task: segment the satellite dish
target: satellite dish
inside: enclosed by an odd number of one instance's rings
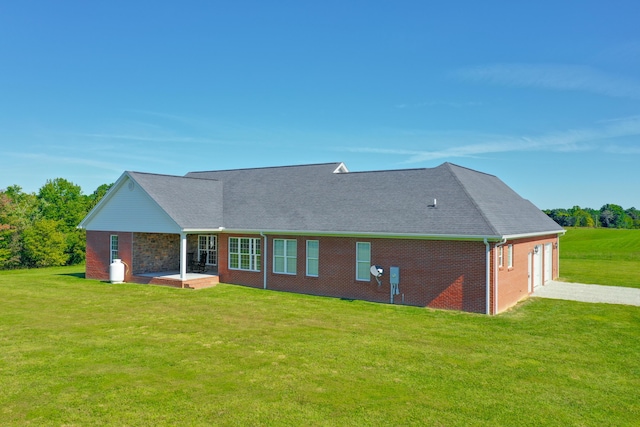
[[[383,274],[384,271],[382,267],[374,265],[372,265],[370,269],[371,274],[373,275],[378,283],[378,286],[382,285],[381,284],[380,278]]]
[[[377,278],[381,276],[382,276],[383,272],[384,271],[382,267],[374,265],[372,265],[370,269],[370,271],[373,276]]]

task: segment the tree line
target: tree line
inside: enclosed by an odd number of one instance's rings
[[[599,210],[588,208],[582,208],[579,206],[575,206],[569,209],[553,209],[543,210],[547,215],[560,225],[564,227],[599,227],[610,228],[633,229],[640,229],[640,211],[633,207],[625,210],[623,207],[613,204],[605,204]]]
[[[0,269],[27,268],[69,265],[84,263],[86,246],[85,231],[77,228],[78,224],[106,193],[113,184],[102,184],[91,195],[84,195],[80,187],[62,178],[56,178],[45,183],[37,193],[25,193],[20,186],[14,185],[0,191]]]

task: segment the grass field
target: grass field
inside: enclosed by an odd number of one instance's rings
[[[633,230],[570,228],[560,241],[560,271],[561,279],[574,282],[631,287],[640,288],[640,230]]]
[[[632,426],[640,420],[640,311],[638,307],[532,299],[497,317],[274,292],[228,285],[197,291],[131,284],[114,285],[83,279],[82,267],[0,272],[0,424],[4,426],[169,425],[212,425],[375,426],[394,425],[475,426]]]

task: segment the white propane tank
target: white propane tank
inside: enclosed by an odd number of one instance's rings
[[[109,269],[109,277],[112,284],[120,283],[124,283],[125,271],[125,266],[120,259],[114,259],[112,263],[110,264]]]

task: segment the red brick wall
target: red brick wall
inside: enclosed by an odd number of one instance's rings
[[[486,258],[485,245],[481,242],[438,241],[403,239],[379,239],[323,237],[297,237],[268,235],[268,257],[264,256],[264,238],[262,238],[262,263],[267,269],[267,285],[269,289],[328,296],[383,302],[390,302],[389,266],[400,267],[400,294],[394,297],[394,303],[402,303],[404,297],[404,304],[485,313],[486,280],[485,269]],[[263,272],[247,272],[228,269],[228,235],[219,235],[219,275],[222,282],[258,287],[263,287]],[[297,239],[297,275],[276,274],[272,272],[273,238]],[[381,265],[385,270],[380,287],[372,276],[365,282],[356,280],[356,242],[371,242],[371,264]],[[319,240],[319,277],[306,277],[306,240]]]
[[[258,235],[238,235],[229,236],[221,233],[218,237],[218,274],[221,282],[233,284],[237,284],[254,287],[263,287],[263,268],[265,260],[264,257],[264,239]],[[262,264],[259,272],[235,270],[228,269],[228,237],[241,237],[260,238],[262,247],[261,264]],[[268,254],[271,254],[270,249]]]
[[[118,235],[119,256],[122,261],[129,267],[125,269],[125,281],[130,281],[131,277],[132,255],[132,248],[133,234],[128,232],[94,231],[87,231],[86,236],[86,278],[100,280],[109,280],[110,248],[110,235]]]
[[[504,263],[503,267],[498,267],[498,312],[502,312],[529,295],[528,259],[529,253],[533,252],[535,245],[542,245],[544,250],[545,243],[552,243],[552,248],[553,252],[552,259],[553,264],[552,269],[552,279],[556,279],[558,275],[557,254],[558,256],[557,247],[558,237],[554,235],[552,236],[540,237],[510,241],[503,245],[504,249]],[[507,255],[508,251],[507,246],[513,244],[513,255],[514,259],[512,268],[507,268]],[[494,248],[492,259],[495,260],[497,255],[497,250]],[[544,254],[540,258],[543,265],[542,267],[544,272]],[[493,300],[492,302],[492,313],[495,308]]]
[[[400,268],[400,295],[394,296],[394,303],[484,313],[486,309],[486,247],[483,242],[443,241],[404,239],[371,239],[363,238],[268,236],[267,256],[265,257],[264,238],[258,235],[233,235],[233,237],[245,237],[260,238],[262,248],[261,267],[259,273],[228,269],[228,234],[220,234],[218,245],[219,265],[218,272],[221,282],[263,288],[265,266],[267,271],[267,285],[268,289],[319,295],[390,303],[389,267],[395,266]],[[497,270],[498,288],[498,312],[504,311],[528,295],[528,255],[536,245],[552,243],[553,255],[552,278],[558,278],[557,235],[540,238],[523,239],[507,242],[504,246],[504,266],[496,269],[497,249],[491,244],[490,270],[491,296],[490,301],[491,313],[495,314],[494,276]],[[109,280],[110,235],[119,235],[119,256],[128,266],[124,280],[131,281],[133,233],[87,231],[86,278]],[[297,275],[291,275],[272,273],[273,238],[297,239]],[[381,265],[384,269],[381,286],[369,275],[369,281],[356,281],[356,242],[371,242],[371,264]],[[306,276],[306,240],[319,240],[319,277]],[[514,268],[507,268],[507,244],[514,244]],[[175,241],[175,251],[179,252],[179,237],[169,238],[164,237],[162,241]],[[190,235],[189,248],[195,248],[195,240]]]

